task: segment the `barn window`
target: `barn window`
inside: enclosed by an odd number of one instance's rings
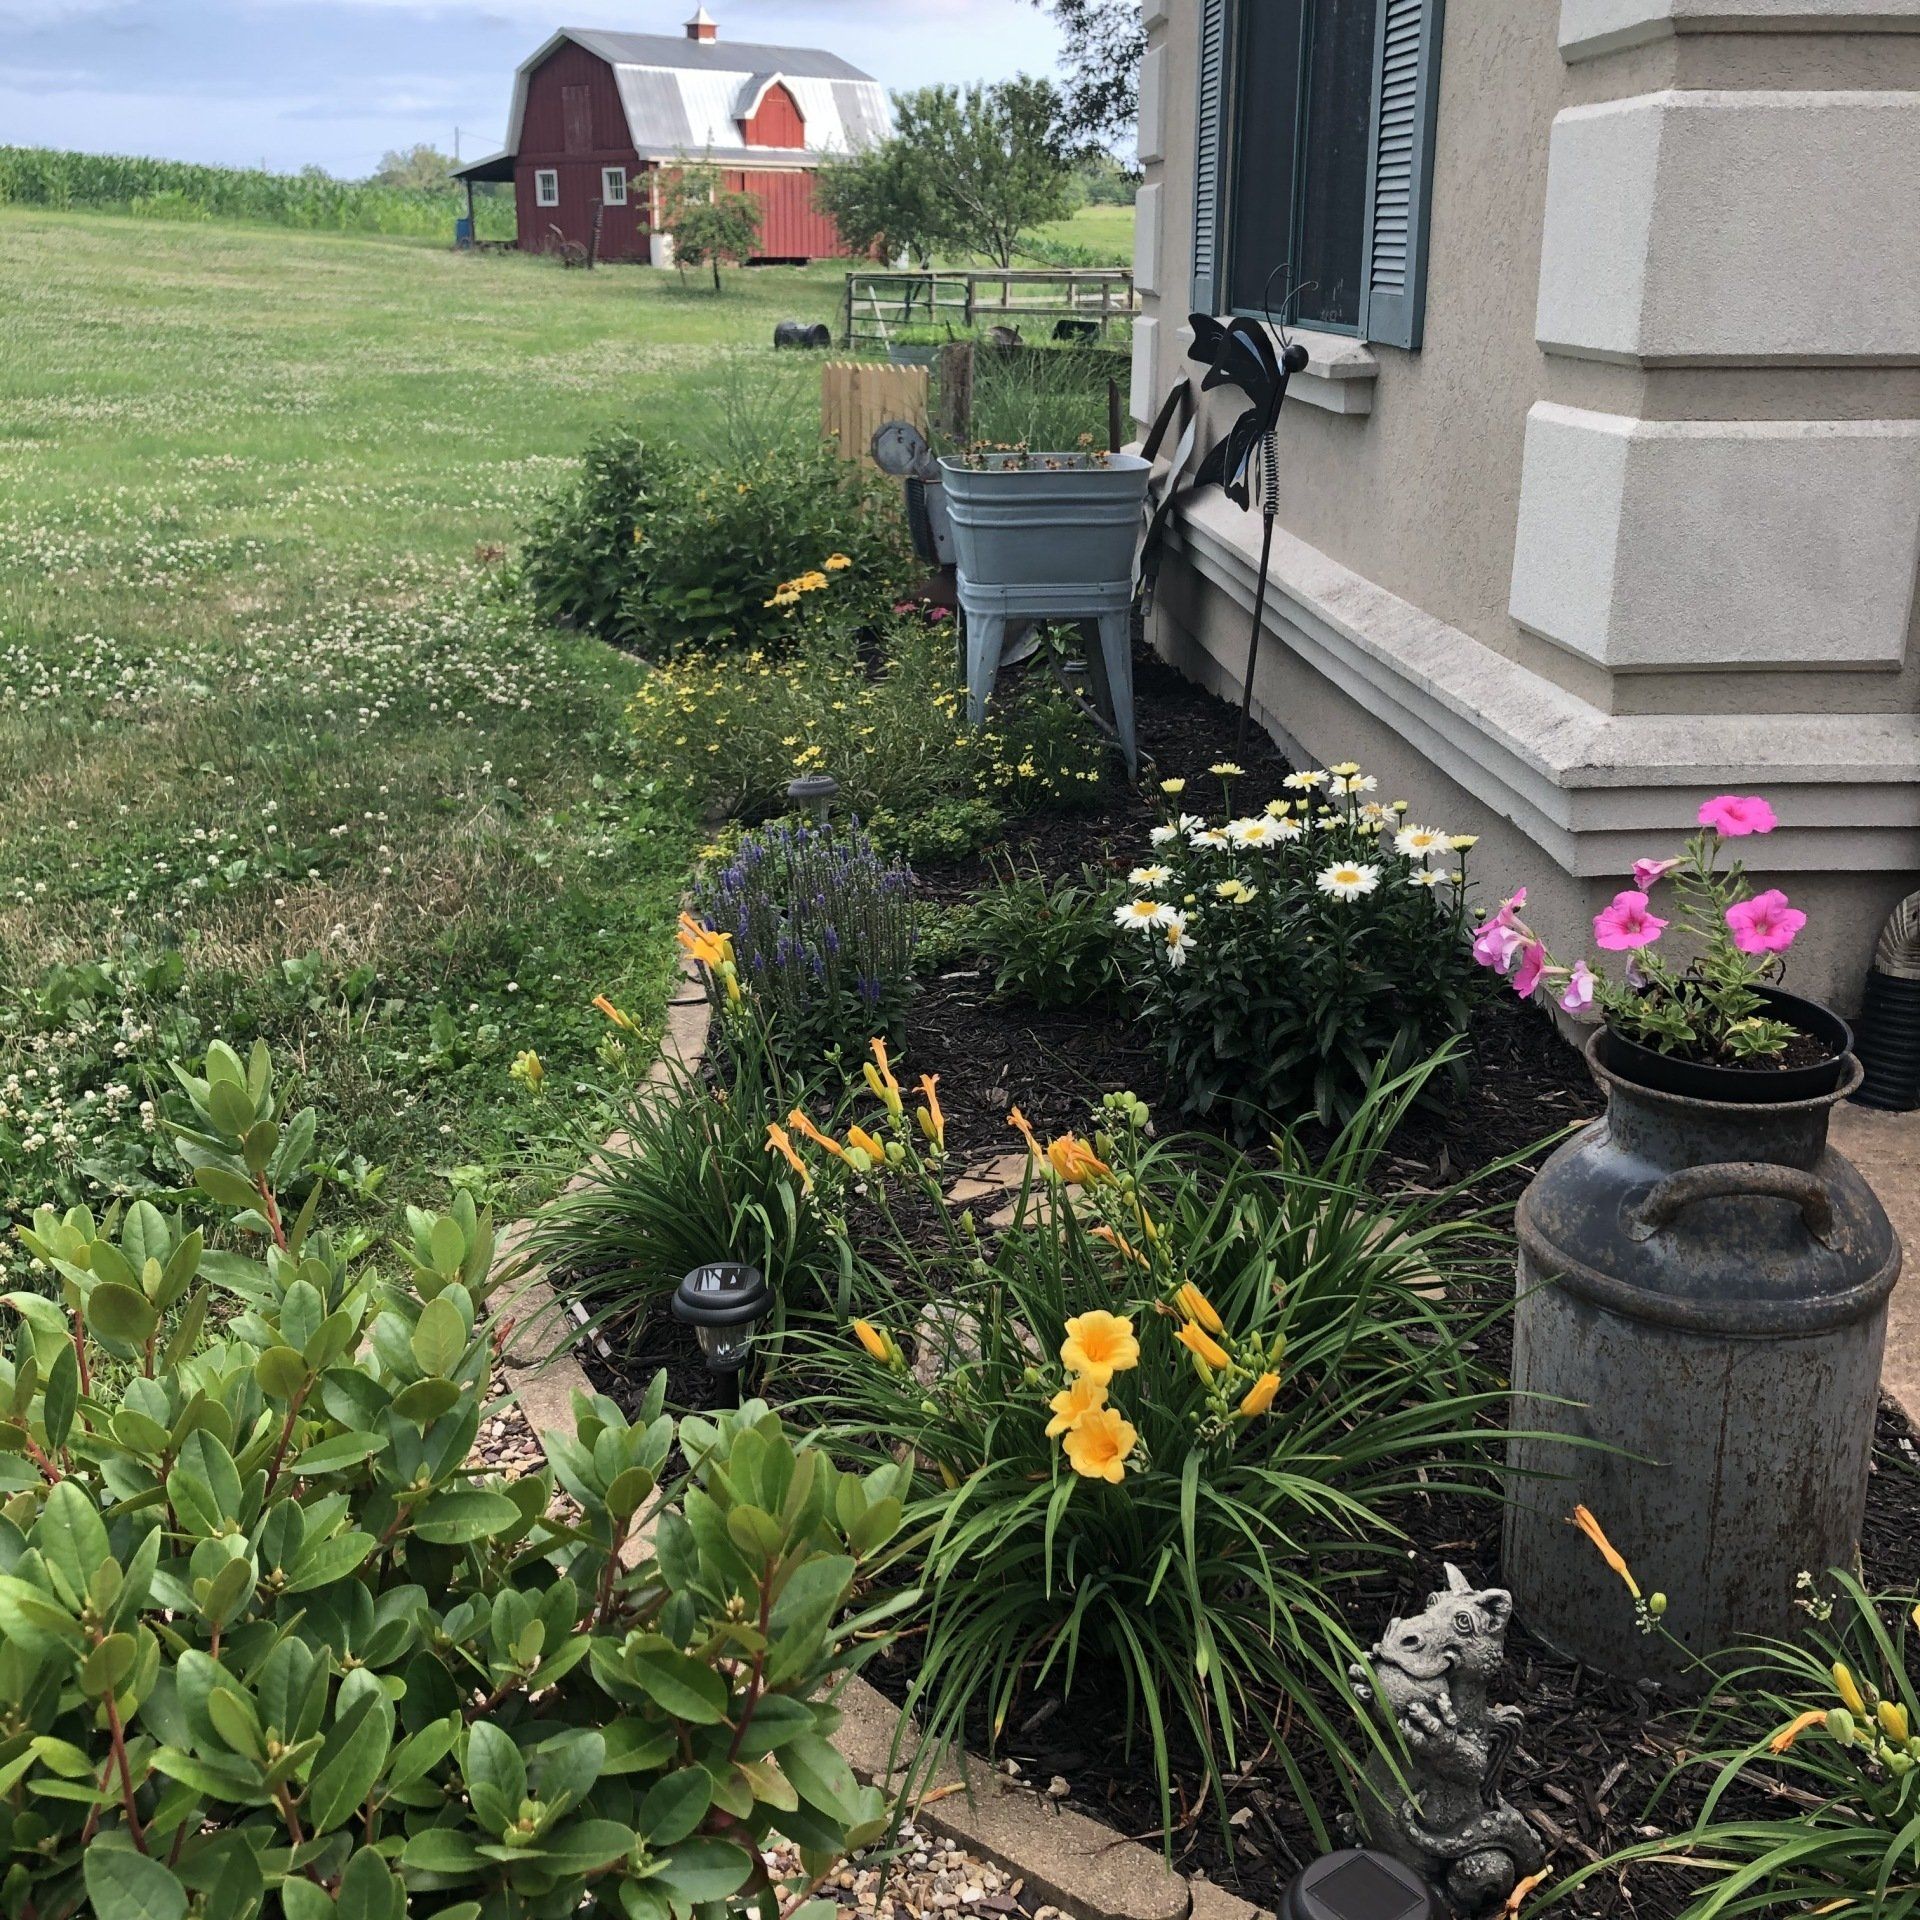
[[[627,175],[624,166],[609,166],[602,169],[602,197],[607,206],[624,206],[627,202]]]
[[[536,204],[542,207],[557,207],[559,203],[559,179],[557,169],[538,169],[535,174]]]

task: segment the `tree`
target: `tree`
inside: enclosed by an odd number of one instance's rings
[[[904,149],[906,162],[925,183],[929,202],[944,209],[933,238],[954,249],[978,250],[1002,268],[1010,267],[1020,233],[1028,227],[1064,216],[1072,206],[1073,186],[1070,163],[1059,136],[1060,95],[1046,79],[1018,76],[995,85],[972,85],[964,91],[939,85],[895,96],[896,131],[889,145]]]
[[[429,144],[422,143],[405,150],[391,150],[384,155],[378,169],[372,177],[375,184],[406,189],[440,191],[448,186],[450,173],[457,163],[450,157]]]
[[[844,243],[855,252],[877,253],[889,260],[904,252],[928,270],[946,237],[950,214],[932,169],[918,153],[896,138],[868,146],[853,155],[832,158],[820,171],[815,184],[815,205],[832,219]]]
[[[1061,105],[1061,134],[1068,143],[1085,149],[1131,138],[1137,122],[1139,69],[1147,45],[1136,0],[1033,0],[1048,9],[1063,30],[1062,57],[1069,74]]]
[[[715,293],[721,291],[721,266],[724,261],[738,266],[755,253],[759,242],[761,211],[757,199],[750,193],[725,188],[719,169],[710,163],[684,164],[667,177],[663,209],[663,227],[672,235],[676,265],[683,271],[689,266],[710,265]]]

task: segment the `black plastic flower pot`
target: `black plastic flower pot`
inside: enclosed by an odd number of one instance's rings
[[[1823,1004],[1764,986],[1757,990],[1770,1016],[1787,1022],[1829,1049],[1827,1058],[1796,1067],[1733,1067],[1688,1060],[1641,1045],[1609,1028],[1601,1035],[1597,1051],[1602,1065],[1619,1077],[1650,1089],[1694,1099],[1737,1104],[1777,1104],[1818,1098],[1833,1093],[1846,1073],[1853,1046],[1852,1030],[1843,1019]]]

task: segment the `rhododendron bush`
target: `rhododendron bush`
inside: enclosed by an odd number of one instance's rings
[[[1785,956],[1808,920],[1780,889],[1752,890],[1741,858],[1726,856],[1726,842],[1772,832],[1777,823],[1772,805],[1759,796],[1719,795],[1700,805],[1697,831],[1679,856],[1636,860],[1632,882],[1592,919],[1595,947],[1624,957],[1620,978],[1580,960],[1559,964],[1525,918],[1526,889],[1517,890],[1479,927],[1472,944],[1475,960],[1505,977],[1523,999],[1546,985],[1564,1010],[1576,1014],[1595,1007],[1614,1031],[1655,1050],[1719,1064],[1770,1063],[1784,1053],[1798,1030],[1769,1013],[1761,988],[1780,978]]]

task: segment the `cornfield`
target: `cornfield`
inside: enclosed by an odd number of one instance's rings
[[[0,146],[0,204],[111,211],[147,218],[183,221],[237,220],[312,230],[451,238],[454,219],[465,212],[465,194],[450,183],[444,190],[409,189],[340,180],[315,167],[293,174],[37,148]],[[483,188],[476,195],[476,218],[482,239],[511,239],[516,231],[512,195]]]

